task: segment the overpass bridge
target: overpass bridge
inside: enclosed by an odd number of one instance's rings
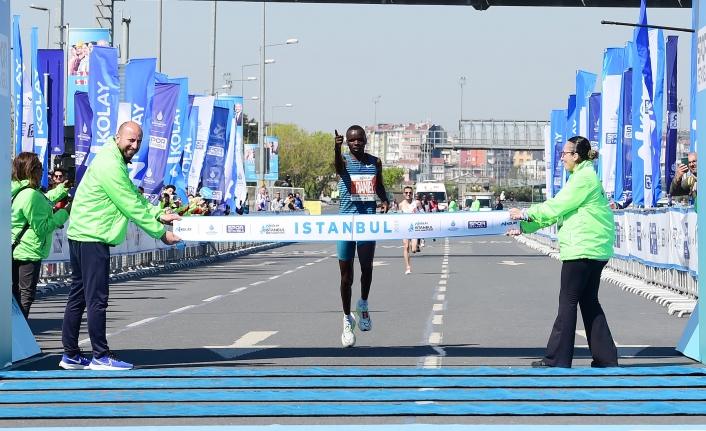
[[[426,141],[430,144],[430,149],[473,150],[544,151],[544,127],[550,123],[545,120],[500,120],[490,119],[488,120],[461,120],[459,132],[436,131],[430,132]]]

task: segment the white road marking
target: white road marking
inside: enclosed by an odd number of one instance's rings
[[[280,275],[276,275],[268,278],[271,280],[272,280],[276,279],[280,277]]]
[[[285,272],[284,271],[283,275],[289,274],[293,272],[294,272],[294,270],[290,270]]]
[[[247,287],[240,287],[242,288],[235,289],[230,292],[232,293],[239,293],[247,289]]]
[[[437,294],[437,298],[436,299],[440,301],[446,300],[445,299],[445,294]]]
[[[443,279],[448,278],[448,274],[441,274],[440,278],[441,277]]]
[[[442,264],[442,268],[446,268],[449,266],[446,264]]]
[[[178,313],[195,307],[195,305],[189,305],[184,307],[182,307],[171,311],[168,313]]]
[[[628,357],[628,358],[636,356],[638,353],[648,347],[650,345],[623,345],[619,343],[614,339],[615,346],[619,351],[618,353],[620,357]],[[586,339],[587,339],[585,330],[575,330],[576,334]],[[588,345],[575,345],[575,347],[584,348],[588,348]]]
[[[306,266],[314,265],[316,263],[314,262],[309,262],[311,263],[307,263]]]
[[[438,289],[439,292],[445,292],[446,290],[446,286],[439,286]]]
[[[433,369],[440,368],[441,357],[435,356],[428,356],[430,357],[425,357],[424,361],[423,368],[428,369]]]
[[[301,269],[305,267],[306,266],[300,266],[295,269]]]
[[[447,280],[440,280],[439,283],[440,285],[444,285],[447,284]]]
[[[503,261],[497,264],[505,265],[514,266],[520,265],[522,265],[525,263],[519,263],[512,261]]]
[[[442,311],[443,309],[443,304],[434,304],[432,310],[435,311]]]
[[[250,286],[254,286],[264,283],[264,281],[260,281],[252,283],[251,282]]]
[[[442,339],[443,338],[442,333],[436,332],[432,332],[434,333],[431,333],[428,340],[429,344],[437,344],[441,343]]]
[[[127,325],[127,327],[133,327],[138,326],[151,321],[157,319],[157,317],[151,317]]]
[[[373,263],[373,267],[381,266],[385,266],[390,265],[385,261],[374,261]]]
[[[435,315],[433,318],[432,323],[436,325],[439,325],[443,323],[443,315]]]
[[[210,302],[214,300],[222,297],[224,295],[217,295],[203,300],[202,302]]]
[[[258,345],[256,344],[279,332],[277,331],[251,331],[242,336],[231,345],[229,346],[205,346],[203,347],[212,349],[225,348],[257,348],[262,349],[279,347],[276,345]]]

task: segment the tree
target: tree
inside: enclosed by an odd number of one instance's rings
[[[243,114],[243,132],[244,144],[254,143],[258,143],[258,127],[256,122],[255,125],[249,125],[250,122],[254,122],[246,115],[248,114]]]
[[[445,182],[445,187],[447,195],[447,197],[453,196],[456,199],[460,199],[459,192],[458,184],[453,182]]]
[[[387,168],[383,168],[383,182],[384,186],[387,191],[391,191],[398,187],[403,180],[406,172],[403,168],[395,167],[389,167]]]
[[[317,132],[310,134],[293,124],[278,124],[274,126],[273,134],[279,138],[279,168],[280,178],[284,178],[288,174],[291,178],[293,187],[303,187],[307,197],[318,197],[331,181],[335,179],[335,170],[333,164],[333,135],[329,133]]]

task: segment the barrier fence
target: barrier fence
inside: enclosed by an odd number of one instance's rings
[[[618,210],[614,211],[616,237],[614,244],[614,256],[607,265],[611,269],[672,290],[692,298],[698,298],[698,262],[697,217],[692,207],[680,208],[638,209]],[[541,230],[529,236],[545,245],[558,249],[556,225]]]

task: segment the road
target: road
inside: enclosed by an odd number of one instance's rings
[[[526,370],[531,361],[542,357],[557,308],[560,263],[507,237],[473,237],[427,242],[421,253],[412,257],[412,275],[404,275],[405,268],[400,241],[381,242],[377,245],[370,307],[374,330],[363,334],[356,329],[357,345],[347,349],[341,346],[342,317],[335,243],[298,243],[204,265],[150,275],[112,284],[108,317],[109,344],[124,360],[136,364],[135,376],[146,377],[165,370],[200,373],[205,367],[226,370],[290,370],[305,373],[313,367],[344,370],[363,368],[372,376],[376,370],[439,370],[472,367],[516,368]],[[270,417],[238,418],[217,417],[132,419],[128,418],[0,420],[0,426],[235,424],[404,424],[408,423],[585,424],[675,424],[706,423],[705,416],[614,416],[602,417],[561,415],[561,422],[551,416],[437,416],[380,414],[375,417]],[[620,363],[628,369],[671,366],[696,369],[700,365],[673,351],[687,320],[668,315],[664,307],[603,282],[600,295],[620,356]],[[29,322],[44,353],[17,370],[57,370],[61,348],[61,320],[68,288],[37,297]],[[589,367],[590,359],[579,318],[574,368]],[[348,378],[345,384],[357,389],[366,379]],[[84,322],[81,346],[90,353]],[[354,303],[360,288],[355,280]]]

